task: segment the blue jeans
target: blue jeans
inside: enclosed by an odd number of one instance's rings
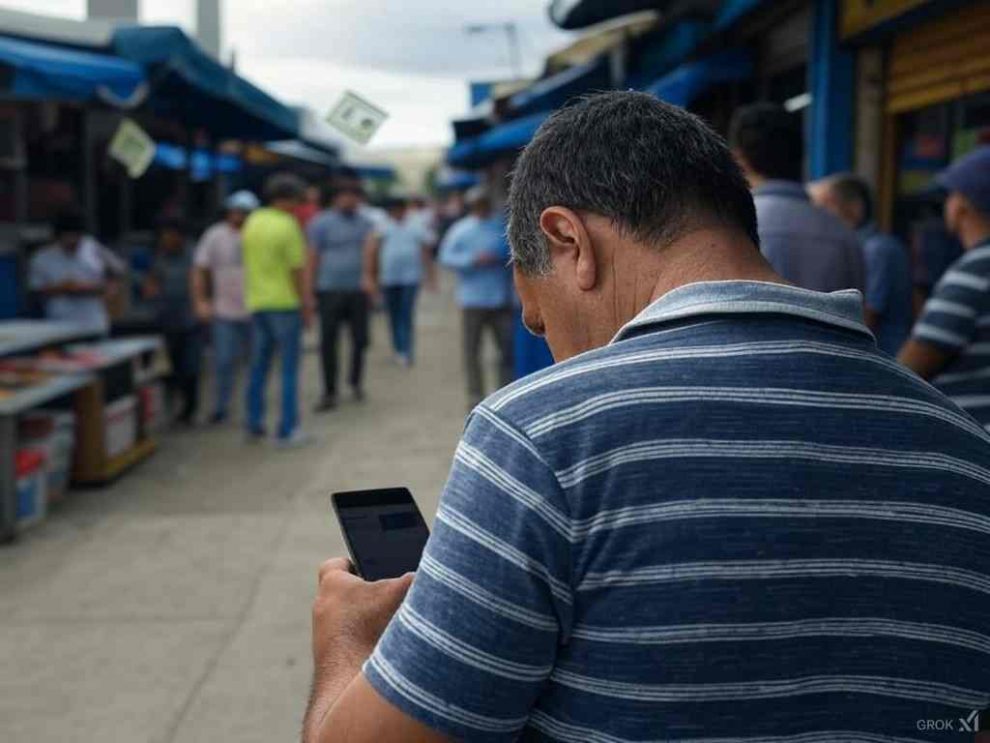
[[[212,338],[214,347],[216,383],[215,413],[220,416],[227,416],[239,362],[246,357],[250,346],[252,327],[250,320],[237,320],[214,318],[212,325]]]
[[[413,356],[414,344],[414,320],[415,304],[419,286],[414,285],[393,285],[384,287],[384,297],[391,326],[393,347],[396,353],[405,356],[411,360]]]
[[[251,433],[263,433],[266,408],[265,396],[269,370],[277,350],[281,358],[281,420],[278,430],[278,438],[286,438],[294,432],[298,425],[298,381],[301,350],[302,322],[301,313],[297,310],[284,311],[259,311],[252,315],[252,356],[250,378],[247,395],[248,428]]]

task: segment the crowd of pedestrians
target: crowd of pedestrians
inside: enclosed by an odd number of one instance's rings
[[[511,382],[513,297],[504,222],[486,189],[475,189],[465,201],[459,194],[449,199],[446,207],[397,194],[372,205],[356,172],[343,168],[325,183],[311,184],[290,173],[273,174],[264,185],[264,204],[252,191],[236,191],[225,200],[223,216],[195,241],[180,218],[162,218],[157,224],[149,264],[137,286],[137,297],[149,316],[148,328],[162,334],[172,369],[168,379],[169,407],[179,425],[222,424],[241,414],[235,396],[241,371],[246,371],[243,422],[249,441],[266,439],[268,378],[277,360],[280,373],[280,418],[273,435],[278,446],[297,446],[310,440],[303,428],[299,386],[303,334],[318,321],[322,392],[313,412],[326,413],[337,407],[343,383],[357,402],[366,399],[365,364],[373,314],[380,309],[386,314],[395,363],[410,368],[416,361],[416,304],[421,290],[437,291],[441,264],[457,275],[459,303],[463,309],[466,385],[472,407],[485,396],[481,357],[482,334],[490,330],[499,353],[498,387]],[[108,290],[123,283],[129,269],[116,255],[85,233],[82,213],[66,212],[55,222],[55,243],[37,252],[31,262],[30,283],[48,318],[87,323],[97,335],[109,332]],[[205,367],[210,369],[211,409],[202,415],[200,401]],[[349,350],[341,383],[341,336],[347,334]],[[212,348],[212,364],[204,364],[206,347]]]

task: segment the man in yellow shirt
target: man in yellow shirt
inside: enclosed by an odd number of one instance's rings
[[[281,419],[275,443],[282,446],[296,446],[308,441],[299,426],[298,380],[303,325],[312,322],[313,306],[306,274],[306,250],[305,239],[294,213],[305,193],[306,183],[292,174],[276,174],[269,179],[265,188],[267,206],[253,212],[242,228],[242,245],[245,279],[245,303],[252,316],[252,362],[247,397],[247,433],[250,440],[259,440],[265,436],[265,394],[269,370],[276,352],[281,356]]]

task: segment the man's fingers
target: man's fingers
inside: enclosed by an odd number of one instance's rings
[[[318,573],[318,581],[322,583],[327,574],[332,572],[339,571],[347,573],[351,573],[351,561],[345,557],[336,557],[326,560],[320,567]]]

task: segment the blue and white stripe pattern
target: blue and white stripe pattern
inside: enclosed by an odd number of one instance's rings
[[[496,394],[475,411],[464,434],[413,589],[364,670],[378,692],[407,713],[451,737],[472,740],[650,741],[782,743],[891,743],[939,739],[917,721],[964,718],[990,704],[990,434],[937,391],[880,353],[861,321],[859,293],[824,294],[758,282],[717,282],[683,286],[651,305],[610,345],[534,375]]]
[[[966,252],[949,267],[936,286],[912,332],[915,339],[935,346],[951,354],[952,360],[933,381],[934,385],[984,426],[990,426],[990,241]]]

